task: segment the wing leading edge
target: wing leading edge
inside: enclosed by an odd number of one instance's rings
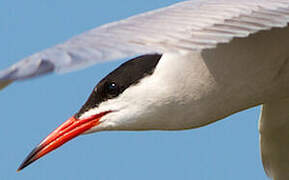
[[[235,0],[193,0],[179,3],[170,6],[131,17],[127,19],[111,23],[101,26],[79,35],[63,43],[35,54],[22,60],[3,71],[0,71],[0,87],[5,87],[9,82],[26,79],[53,72],[66,72],[86,67],[94,64],[100,62],[135,56],[141,54],[192,51],[213,48],[220,43],[228,43],[234,38],[240,37],[244,38],[252,34],[262,30],[268,30],[274,27],[287,27],[289,20],[289,0],[245,0],[241,1]]]

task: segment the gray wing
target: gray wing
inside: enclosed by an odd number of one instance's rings
[[[192,0],[175,4],[171,6],[131,17],[127,19],[101,26],[77,36],[62,44],[57,45],[24,59],[18,63],[1,72],[0,73],[0,87],[5,85],[12,81],[25,79],[45,74],[53,71],[60,72],[65,72],[89,66],[99,62],[134,56],[141,54],[189,51],[193,51],[216,47],[217,43],[227,43],[236,37],[247,37],[251,34],[263,30],[267,30],[273,27],[286,27],[289,20],[289,0]]]

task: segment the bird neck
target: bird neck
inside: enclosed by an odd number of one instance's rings
[[[221,44],[216,47],[217,48],[190,52],[172,53],[164,53],[154,70],[153,74],[145,77],[137,84],[127,89],[118,99],[118,104],[123,104],[121,109],[127,109],[130,113],[122,113],[120,112],[113,128],[127,130],[149,130],[154,129],[171,130],[195,128],[206,125],[245,109],[261,104],[289,97],[289,55],[289,41],[283,37],[287,37],[284,33],[289,35],[289,31],[285,29],[285,31],[279,30],[273,30],[256,34],[249,38],[244,38],[236,39],[229,43],[225,44]],[[119,118],[122,114],[123,118]]]
[[[171,106],[171,110],[168,116],[174,119],[171,125],[177,129],[183,129],[200,127],[224,118],[232,114],[254,106],[284,98],[289,97],[289,81],[289,50],[288,52],[289,43],[286,39],[282,38],[282,33],[286,33],[289,35],[288,31],[276,30],[272,30],[273,33],[264,32],[253,36],[247,39],[238,39],[234,40],[229,44],[223,44],[214,49],[193,52],[180,54],[164,54],[157,67],[154,74],[161,81],[167,82],[166,92],[168,91],[165,102]],[[269,43],[265,43],[269,39],[274,39]],[[274,31],[283,31],[279,32],[274,33]]]

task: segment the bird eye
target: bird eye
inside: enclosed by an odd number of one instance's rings
[[[114,82],[109,82],[105,84],[105,92],[106,94],[109,98],[114,97],[118,95],[120,90],[119,91],[119,86]]]

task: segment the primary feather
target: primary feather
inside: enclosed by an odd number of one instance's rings
[[[285,27],[289,21],[289,0],[229,0],[192,0],[178,3],[168,7],[152,11],[131,17],[127,19],[107,24],[96,28],[75,37],[62,44],[57,45],[24,59],[0,73],[0,82],[3,84],[8,81],[20,80],[38,76],[54,71],[59,72],[65,72],[89,66],[99,62],[150,53],[157,53],[189,51],[197,51],[209,48],[215,48],[217,44],[230,42],[234,38],[243,38],[247,37],[251,34],[262,30],[266,30],[276,27]]]

